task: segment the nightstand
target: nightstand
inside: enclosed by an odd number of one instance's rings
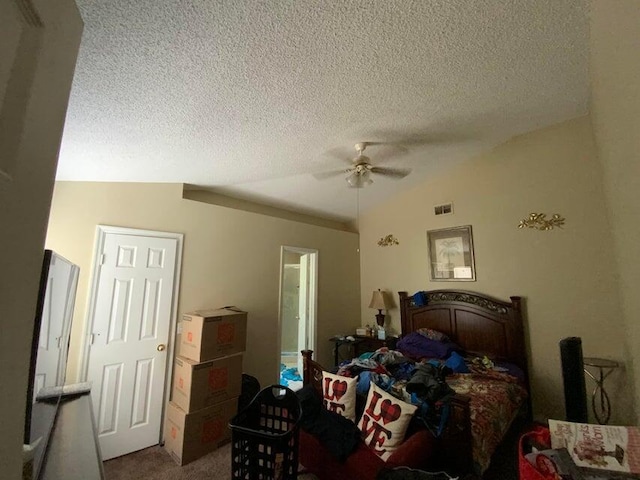
[[[359,341],[353,345],[354,351],[354,355],[357,357],[364,353],[376,351],[378,349],[383,347],[387,347],[390,349],[395,349],[396,345],[397,339],[396,337],[389,337],[384,340],[378,339],[374,337],[360,336],[356,335],[355,338]]]
[[[338,368],[338,366],[342,361],[351,360],[355,355],[355,351],[360,340],[359,338],[352,340],[347,340],[346,337],[333,337],[329,340],[335,343],[333,351],[334,355],[334,367]],[[341,352],[341,346],[346,352]]]

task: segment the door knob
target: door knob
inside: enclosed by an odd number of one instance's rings
[[[163,344],[159,344],[157,347],[157,350],[161,352],[165,350],[166,348],[167,347]]]

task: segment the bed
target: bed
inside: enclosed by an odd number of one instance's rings
[[[479,386],[463,375],[454,375],[449,382],[456,392],[451,402],[451,412],[445,429],[437,443],[437,457],[444,467],[454,473],[471,472],[482,473],[488,465],[491,455],[509,427],[516,414],[530,418],[531,413],[529,380],[522,311],[522,301],[520,297],[510,297],[510,303],[477,293],[453,290],[432,290],[409,296],[407,292],[399,292],[402,337],[423,328],[430,328],[445,334],[469,354],[489,358],[517,366],[521,372],[519,384],[524,393],[514,407],[517,411],[500,412],[501,403],[487,385]],[[304,351],[303,384],[312,384],[320,393],[323,367],[311,359],[312,351]],[[487,423],[499,424],[491,435],[486,434]],[[489,395],[485,397],[477,394],[489,391]],[[500,394],[510,395],[512,391]]]

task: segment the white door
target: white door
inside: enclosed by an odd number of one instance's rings
[[[107,233],[104,238],[99,278],[94,283],[94,305],[87,379],[93,383],[91,391],[100,445],[104,460],[129,453],[159,443],[163,411],[168,354],[167,346],[169,339],[179,239]]]

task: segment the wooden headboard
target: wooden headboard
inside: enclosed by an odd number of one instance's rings
[[[487,355],[495,359],[501,359],[516,364],[524,373],[525,388],[530,392],[526,349],[520,297],[511,297],[511,302],[504,302],[478,293],[450,290],[437,290],[423,292],[426,305],[417,305],[413,298],[405,292],[399,292],[402,330],[402,334],[406,335],[420,328],[428,327],[446,333],[450,338],[467,352]],[[473,450],[470,397],[464,395],[456,394],[451,400],[450,416],[444,432],[438,440],[437,457],[454,471],[467,472],[472,470],[473,462]],[[304,361],[304,384],[311,384],[322,396],[322,366],[312,360],[312,351],[305,349],[302,353]],[[531,394],[527,402],[527,417],[531,420]]]
[[[513,296],[510,302],[501,301],[478,293],[452,290],[436,290],[422,292],[427,305],[417,305],[413,297],[404,292],[399,292],[402,336],[421,328],[431,328],[447,334],[452,340],[467,352],[487,355],[492,358],[505,360],[518,365],[525,374],[526,387],[529,387],[528,368],[521,304],[521,297]]]

